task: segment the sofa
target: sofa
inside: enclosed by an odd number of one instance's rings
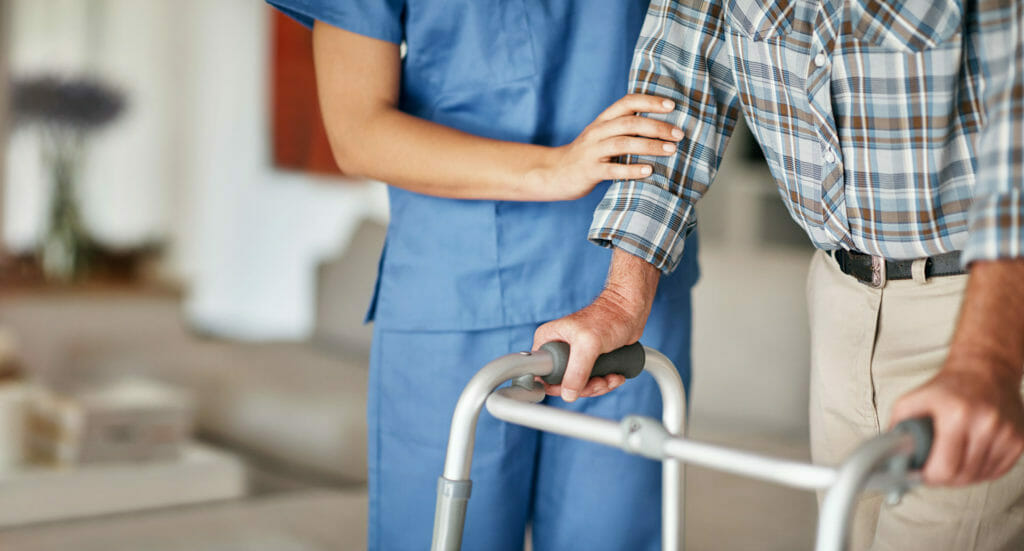
[[[386,229],[369,220],[359,228],[345,253],[318,269],[318,297],[316,331],[308,342],[249,343],[225,341],[195,333],[183,318],[178,294],[154,289],[90,288],[52,292],[8,290],[0,294],[0,326],[16,334],[23,362],[32,376],[44,380],[105,377],[121,374],[147,375],[190,389],[197,401],[196,426],[199,435],[285,469],[348,484],[364,483],[366,475],[365,389],[371,332],[361,321],[372,290],[377,260]]]

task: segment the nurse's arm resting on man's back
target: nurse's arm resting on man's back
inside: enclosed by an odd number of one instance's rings
[[[1024,260],[1011,259],[973,262],[960,319],[945,366],[932,380],[895,402],[891,424],[913,417],[932,417],[936,432],[934,448],[922,474],[929,484],[960,486],[997,478],[1009,471],[1024,451],[1024,407],[1019,396],[1024,362]],[[637,341],[648,316],[660,273],[651,263],[615,248],[606,288],[592,304],[580,311],[541,326],[536,333],[535,344],[557,339],[570,343],[572,349],[561,388],[549,387],[549,393],[560,393],[566,401],[594,393],[586,383],[593,361],[598,355]]]
[[[315,61],[322,108],[333,153],[341,170],[349,175],[375,178],[410,191],[446,198],[527,201],[557,201],[581,198],[603,180],[641,178],[651,174],[650,165],[626,165],[615,161],[618,156],[632,154],[663,156],[673,153],[683,131],[666,122],[635,116],[639,113],[668,113],[674,111],[673,101],[642,94],[627,95],[610,106],[571,143],[553,147],[486,139],[404,113],[398,108],[401,68],[400,45],[350,32],[319,21],[314,26]]]

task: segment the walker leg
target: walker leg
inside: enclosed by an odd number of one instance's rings
[[[458,551],[461,547],[461,543],[467,507],[472,485],[471,480],[455,481],[440,477],[438,481],[438,490],[433,538],[431,549],[435,551]]]

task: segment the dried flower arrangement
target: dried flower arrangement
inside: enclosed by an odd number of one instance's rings
[[[15,81],[10,98],[10,110],[15,128],[31,127],[39,130],[45,164],[49,167],[53,188],[49,218],[46,231],[39,248],[38,255],[46,278],[60,282],[69,282],[81,276],[87,267],[91,243],[82,223],[75,185],[87,135],[110,124],[120,116],[126,105],[125,97],[118,91],[94,79],[65,79],[54,76],[40,76]]]

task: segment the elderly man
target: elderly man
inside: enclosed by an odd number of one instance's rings
[[[811,438],[814,460],[834,463],[862,440],[907,417],[932,416],[937,438],[923,476],[930,485],[893,507],[871,497],[861,502],[853,532],[855,549],[1024,550],[1024,418],[1021,385],[1024,362],[1024,72],[1024,6],[1017,0],[655,0],[651,5],[632,65],[632,91],[661,95],[677,101],[674,113],[655,116],[679,126],[686,136],[675,155],[665,158],[639,157],[656,168],[648,179],[615,182],[595,213],[589,239],[616,250],[605,289],[588,308],[538,328],[534,343],[563,339],[573,345],[564,385],[548,389],[569,400],[608,392],[608,380],[586,381],[594,357],[639,338],[661,273],[670,273],[681,257],[686,234],[696,225],[694,205],[711,185],[740,108],[763,151],[789,212],[818,248],[807,281],[812,336]]]

